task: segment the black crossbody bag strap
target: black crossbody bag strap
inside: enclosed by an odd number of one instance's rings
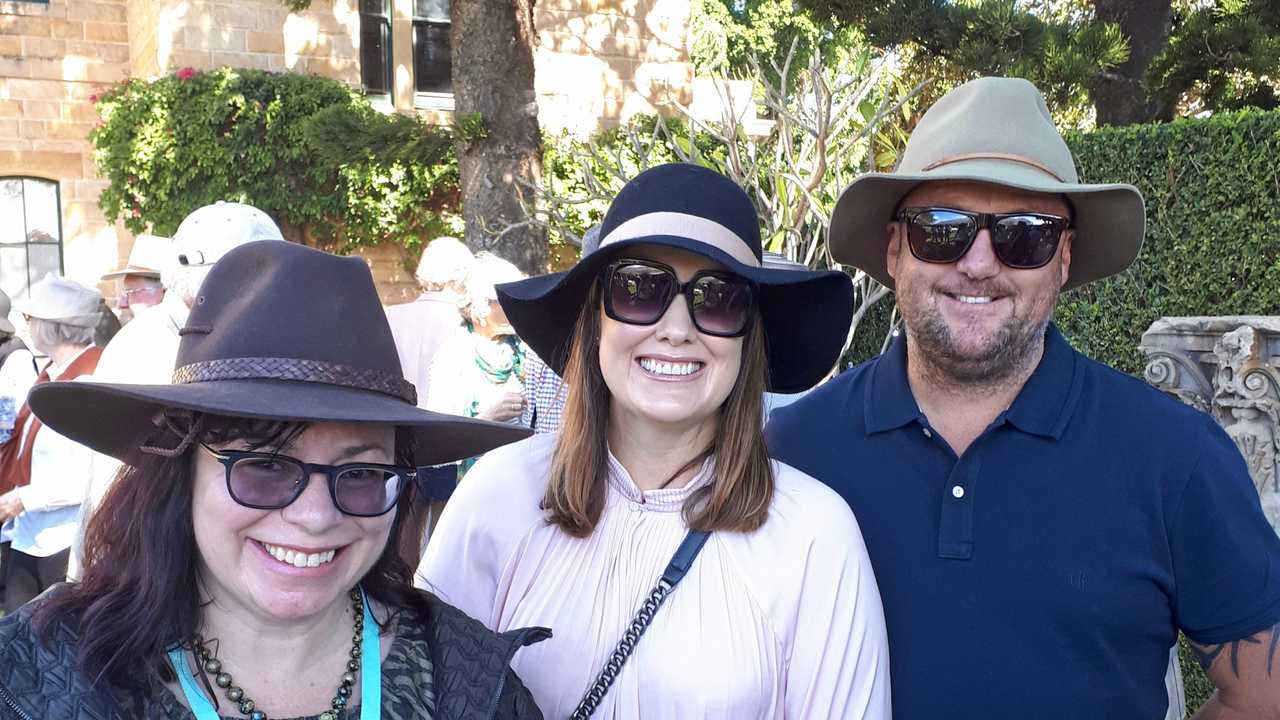
[[[593,684],[588,690],[571,716],[571,720],[585,720],[593,714],[615,680],[618,674],[634,650],[635,646],[652,621],[654,616],[678,583],[682,580],[709,537],[709,532],[691,530],[677,549],[658,582],[647,596]]]

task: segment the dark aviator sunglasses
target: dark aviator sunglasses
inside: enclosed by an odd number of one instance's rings
[[[1027,212],[988,214],[940,207],[904,208],[896,218],[906,224],[908,244],[912,255],[923,262],[944,264],[958,261],[970,250],[980,230],[987,229],[990,233],[994,253],[1001,263],[1013,269],[1033,269],[1045,266],[1055,255],[1063,233],[1070,225],[1070,219],[1050,214]]]
[[[636,259],[622,259],[607,266],[601,278],[604,309],[607,316],[616,321],[634,325],[651,325],[657,323],[677,296],[683,296],[695,328],[701,333],[721,337],[737,337],[745,334],[755,306],[756,286],[750,280],[729,272],[713,270],[700,270],[687,282],[681,283],[673,267],[655,261]]]

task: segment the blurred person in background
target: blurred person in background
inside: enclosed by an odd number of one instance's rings
[[[25,402],[18,414],[12,436],[0,449],[0,541],[10,543],[0,566],[4,576],[3,608],[8,614],[56,583],[64,580],[80,504],[92,473],[93,452],[40,423]],[[28,299],[18,305],[27,321],[33,349],[50,360],[35,382],[36,386],[55,380],[71,380],[93,372],[102,350],[92,344],[103,306],[100,292],[51,274],[31,287]]]
[[[122,324],[126,324],[142,311],[160,303],[165,293],[165,288],[161,281],[161,272],[173,262],[172,242],[169,238],[146,234],[140,234],[135,238],[125,266],[101,276],[103,281],[114,281],[116,310]]]
[[[180,339],[179,333],[196,301],[201,283],[219,259],[235,247],[258,240],[283,240],[278,227],[266,213],[250,205],[232,202],[218,202],[195,209],[182,221],[172,240],[157,237],[147,241],[146,262],[159,266],[164,292],[157,306],[136,310],[134,317],[107,345],[92,376],[95,381],[116,383],[161,384],[170,382]],[[119,461],[105,454],[95,457],[94,474],[80,508],[78,527],[68,566],[68,577],[78,579],[82,560],[83,533],[89,516],[97,506],[121,467]],[[130,265],[140,261],[130,252]]]
[[[425,408],[428,396],[431,363],[438,350],[452,337],[463,323],[459,305],[465,294],[465,281],[474,257],[463,242],[453,237],[440,237],[430,242],[423,251],[415,276],[423,293],[412,302],[389,306],[385,310],[405,376],[417,389],[419,406]]]
[[[481,252],[476,255],[465,280],[465,293],[460,302],[464,321],[434,355],[429,375],[426,409],[501,422],[517,423],[524,408],[523,386],[520,379],[524,350],[497,299],[495,285],[522,279],[524,275],[512,264],[488,252]]]
[[[19,350],[23,351],[20,356],[24,355],[28,356],[24,342],[16,335],[16,328],[8,316],[11,310],[11,302],[8,295],[0,290],[0,369],[6,363],[9,357]],[[15,422],[17,409],[23,401],[0,383],[0,445],[9,439]]]

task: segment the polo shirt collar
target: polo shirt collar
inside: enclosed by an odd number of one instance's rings
[[[873,368],[865,403],[865,425],[868,433],[876,433],[898,428],[920,418],[922,414],[911,391],[907,375],[906,335],[905,331],[899,333],[886,352],[879,357]]]
[[[1046,333],[1044,351],[1039,364],[1004,416],[1010,423],[1028,433],[1059,439],[1065,430],[1079,398],[1084,376],[1080,355],[1073,349],[1054,324],[1050,323]]]
[[[1024,432],[1059,439],[1065,430],[1079,397],[1083,378],[1079,355],[1051,322],[1046,332],[1044,353],[1039,364],[1004,416],[1007,421]],[[906,333],[902,331],[875,364],[865,399],[865,424],[868,434],[899,428],[917,420],[923,422],[922,415],[911,391],[907,375]]]

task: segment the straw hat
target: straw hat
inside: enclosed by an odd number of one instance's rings
[[[860,268],[888,287],[894,287],[886,267],[887,226],[903,198],[923,181],[980,181],[1024,190],[1065,195],[1074,207],[1072,252],[1069,276],[1064,291],[1125,270],[1136,258],[1144,238],[1145,220],[1143,197],[1135,187],[1125,184],[1081,184],[1070,150],[1054,125],[1045,102],[1037,88],[1024,79],[985,77],[965,83],[942,97],[925,113],[911,135],[896,172],[860,175],[841,195],[833,213],[829,234],[830,251],[837,261]]]
[[[136,237],[132,246],[125,267],[103,274],[102,281],[130,275],[159,279],[162,271],[173,264],[176,259],[171,239],[155,235],[141,234]]]

